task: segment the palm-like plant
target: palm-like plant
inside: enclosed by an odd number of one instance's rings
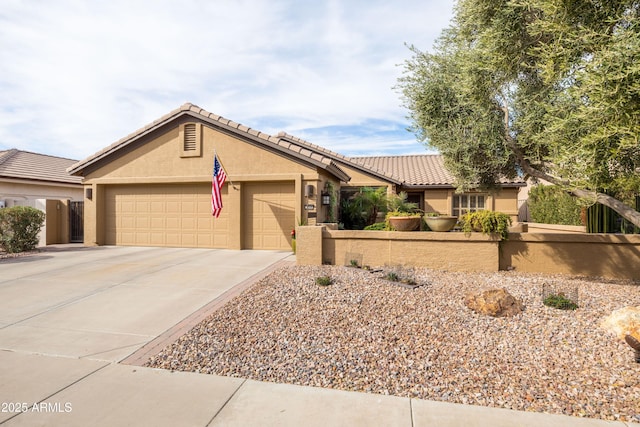
[[[398,194],[393,195],[388,197],[388,204],[387,202],[388,211],[392,212],[411,213],[417,213],[420,211],[417,203],[408,202],[408,194],[403,191]]]

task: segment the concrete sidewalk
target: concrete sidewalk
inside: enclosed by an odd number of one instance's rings
[[[69,246],[49,249],[37,255],[0,262],[0,424],[10,426],[296,426],[538,426],[636,426],[640,425],[436,402],[413,399],[264,382],[211,375],[168,371],[137,366],[183,333],[276,265],[290,257],[288,253],[261,251],[232,251],[154,248],[88,248]]]
[[[396,397],[263,382],[211,375],[168,371],[89,360],[83,360],[8,352],[0,352],[1,380],[0,402],[25,405],[21,414],[13,406],[0,413],[0,423],[4,426],[194,426],[397,426],[410,427],[433,426],[507,426],[586,427],[635,425],[623,423],[446,403]]]

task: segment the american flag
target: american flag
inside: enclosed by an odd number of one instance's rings
[[[227,178],[227,176],[221,164],[218,159],[217,154],[214,154],[214,164],[212,184],[212,200],[211,198],[212,215],[217,218],[219,215],[223,207],[221,195],[221,190]]]

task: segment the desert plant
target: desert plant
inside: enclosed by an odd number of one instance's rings
[[[385,275],[385,279],[391,281],[396,282],[400,281],[400,277],[399,277],[398,273],[394,272],[395,271],[390,271]]]
[[[352,199],[342,199],[340,206],[340,220],[343,229],[352,230],[356,230],[363,229],[366,225],[364,217],[362,213],[362,208],[356,199],[350,198]]]
[[[368,187],[364,187],[355,197],[355,200],[360,204],[365,222],[366,226],[375,223],[379,212],[383,212],[386,211],[388,202],[387,199],[386,187],[381,187],[376,189]]]
[[[543,299],[543,304],[547,306],[559,309],[568,310],[574,310],[578,308],[578,305],[574,302],[561,293],[556,294],[550,294]]]
[[[412,202],[408,202],[408,194],[403,191],[398,194],[388,196],[387,201],[387,207],[388,211],[395,213],[412,213],[414,214],[420,212],[418,204]],[[403,216],[401,215],[393,215],[396,216]]]
[[[315,279],[316,284],[320,286],[328,286],[332,284],[333,282],[332,278],[328,276],[320,276]]]
[[[8,253],[15,253],[27,251],[35,249],[39,243],[38,234],[44,224],[45,218],[45,214],[41,211],[32,207],[22,206],[15,206],[13,207],[0,209],[0,247]]]
[[[350,262],[350,267],[359,268],[360,268],[358,261],[354,259],[351,259]]]
[[[527,205],[533,222],[540,223],[570,225],[581,225],[582,223],[580,215],[581,207],[578,203],[576,198],[571,195],[560,187],[553,185],[542,185],[538,184],[530,189]]]
[[[414,280],[413,275],[410,271],[405,269],[401,267],[398,267],[395,269],[387,272],[383,277],[387,280],[391,282],[401,283],[405,285],[415,286],[418,283]]]
[[[332,223],[336,223],[336,213],[337,201],[336,190],[334,184],[330,181],[326,181],[326,189],[329,195],[330,199],[328,214],[328,222]]]
[[[500,235],[502,239],[506,240],[508,237],[508,230],[511,225],[512,221],[509,215],[499,212],[484,210],[464,214],[461,219],[462,229],[465,233],[469,233],[473,231],[480,231],[485,234],[496,233]]]
[[[341,219],[346,229],[361,229],[376,222],[379,213],[387,211],[387,196],[385,187],[375,189],[370,187],[363,187],[360,191],[350,198],[342,201],[341,208]]]
[[[378,222],[363,228],[366,230],[372,230],[381,231],[388,230],[387,226],[388,227],[386,222]]]

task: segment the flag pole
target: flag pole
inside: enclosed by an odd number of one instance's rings
[[[219,157],[217,157],[217,151],[214,147],[214,158],[217,158],[219,163],[220,163],[220,165],[225,171],[226,174],[227,170],[224,166],[222,162]],[[237,190],[234,183],[233,182],[230,178],[229,174],[227,172],[227,177],[229,182],[233,188]]]

